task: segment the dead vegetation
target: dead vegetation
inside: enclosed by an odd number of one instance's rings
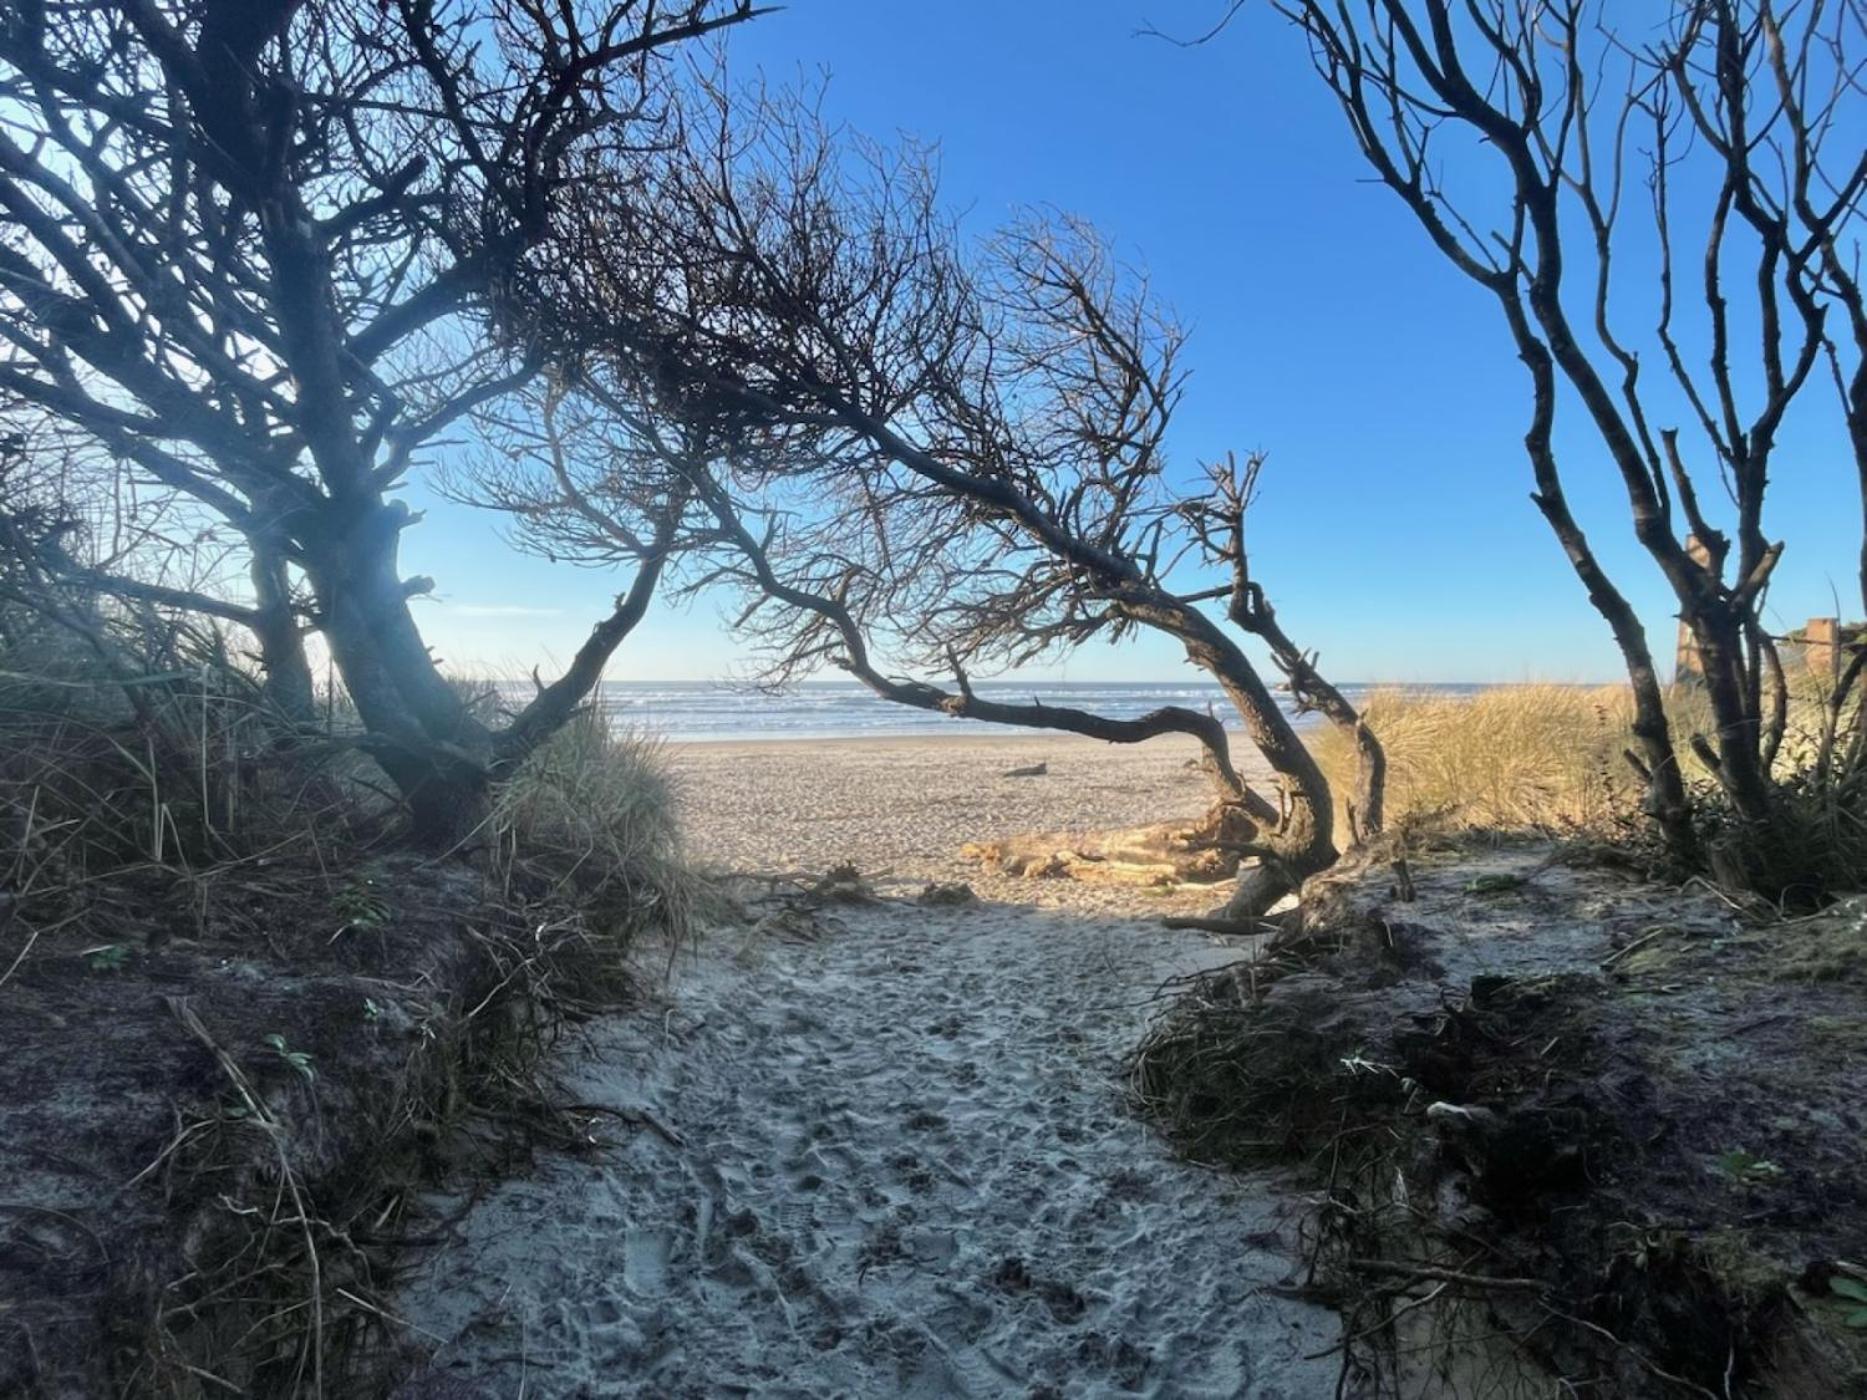
[[[754,17],[750,2],[557,4],[520,0],[332,6],[293,0],[211,0],[173,7],[76,0],[11,8],[0,19],[0,94],[10,115],[0,182],[10,233],[0,310],[0,386],[11,445],[25,434],[89,462],[95,490],[83,504],[107,512],[129,499],[161,501],[159,529],[115,535],[185,557],[206,537],[227,560],[218,576],[160,588],[139,568],[106,570],[57,539],[34,559],[43,573],[244,627],[283,711],[310,720],[314,633],[354,707],[371,759],[429,842],[442,847],[479,822],[489,790],[581,705],[652,596],[669,541],[658,535],[635,555],[634,580],[598,619],[568,666],[495,733],[448,686],[410,608],[434,583],[399,571],[400,539],[420,519],[397,491],[464,418],[495,406],[539,375],[542,358],[486,333],[500,289],[556,234],[554,210],[590,148],[612,137],[636,149],[664,140],[673,52]]]
[[[1384,851],[1312,887],[1310,905],[1251,960],[1182,987],[1130,1065],[1137,1101],[1189,1155],[1225,1166],[1293,1165],[1313,1189],[1304,1290],[1345,1312],[1344,1372],[1392,1395],[1544,1395],[1552,1383],[1617,1395],[1808,1396],[1854,1393],[1867,1377],[1863,1333],[1846,1325],[1847,1284],[1867,1249],[1867,1207],[1858,1172],[1862,1070],[1861,958],[1867,931],[1857,899],[1788,924],[1701,887],[1670,889],[1585,862],[1546,840],[1422,840],[1415,834],[1404,892]]]
[[[1528,381],[1525,445],[1536,505],[1623,658],[1634,717],[1627,754],[1645,789],[1642,805],[1675,864],[1775,900],[1828,885],[1830,849],[1783,838],[1780,803],[1800,804],[1774,771],[1787,721],[1789,669],[1763,613],[1772,577],[1790,541],[1770,536],[1769,485],[1789,465],[1778,430],[1794,410],[1821,414],[1867,503],[1867,304],[1855,259],[1867,174],[1854,141],[1829,142],[1857,113],[1861,8],[1680,0],[1641,22],[1623,21],[1582,0],[1502,0],[1479,18],[1451,0],[1394,0],[1362,9],[1313,0],[1283,0],[1270,6],[1299,32],[1320,87],[1336,101],[1355,148],[1438,254],[1496,309]],[[1576,467],[1558,424],[1578,423],[1626,502],[1626,524],[1669,593],[1704,713],[1679,726],[1621,565],[1605,561],[1568,498]],[[1687,754],[1712,776],[1724,818],[1707,838],[1702,797],[1688,789]],[[1832,677],[1839,704],[1863,675],[1859,648]],[[1656,271],[1629,284],[1625,264],[1633,249],[1657,257]],[[1822,761],[1823,777],[1860,782],[1858,748],[1851,775]],[[1867,601],[1867,551],[1858,556],[1859,597]],[[1461,177],[1442,178],[1449,151],[1460,155]],[[1207,39],[1241,15],[1235,4]],[[1860,817],[1860,792],[1840,795]],[[1652,197],[1624,198],[1638,184]]]
[[[395,803],[343,739],[335,705],[327,733],[283,739],[261,692],[213,632],[103,608],[83,632],[10,611],[0,623],[0,1034],[9,1088],[0,1106],[0,1393],[57,1397],[103,1394],[345,1396],[382,1392],[411,1341],[386,1300],[394,1247],[407,1229],[414,1192],[443,1164],[442,1144],[498,1162],[539,1134],[570,1147],[590,1140],[586,1123],[542,1109],[541,1057],[564,1023],[623,990],[622,947],[646,926],[682,931],[694,893],[677,857],[669,783],[653,750],[576,725],[531,760],[472,847],[435,859],[396,849]]]
[[[1247,546],[1263,455],[1209,463],[1185,486],[1165,448],[1186,384],[1183,329],[1110,241],[1080,218],[1029,213],[982,242],[966,238],[939,189],[936,163],[919,147],[872,148],[827,124],[808,96],[739,87],[720,75],[696,92],[686,133],[646,168],[633,148],[591,165],[564,199],[569,236],[514,283],[502,330],[548,355],[558,377],[543,446],[462,485],[465,496],[511,517],[521,538],[551,556],[609,565],[635,553],[651,496],[663,480],[696,515],[683,564],[690,589],[730,589],[741,601],[735,627],[757,651],[761,680],[777,687],[834,667],[893,704],[1012,727],[1068,732],[1123,744],[1183,733],[1203,743],[1216,802],[1211,826],[1245,833],[1227,844],[1274,856],[1252,867],[1230,900],[1234,919],[1270,906],[1382,822],[1380,743],[1281,620]],[[1243,780],[1219,715],[1169,704],[1132,719],[978,693],[970,678],[1145,634],[1156,635],[1223,691],[1224,704],[1277,779],[1277,800]],[[1328,786],[1250,649],[1260,643],[1299,702],[1349,731],[1361,760],[1350,788],[1351,820],[1338,840]],[[573,451],[579,433],[603,446]]]
[[[1242,819],[1224,810],[1184,821],[1159,823],[1117,831],[1037,833],[994,841],[967,843],[960,854],[993,872],[1030,879],[1069,879],[1090,883],[1169,887],[1186,883],[1216,884],[1234,877],[1240,865],[1239,849],[1248,836]]]

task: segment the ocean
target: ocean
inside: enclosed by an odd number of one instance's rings
[[[1007,727],[920,710],[883,700],[855,682],[830,680],[805,682],[776,695],[730,682],[604,682],[598,703],[617,726],[646,732],[673,742],[881,737],[1014,733]],[[982,681],[973,686],[982,698],[1082,708],[1114,718],[1134,718],[1167,704],[1203,709],[1211,704],[1231,727],[1237,723],[1217,685],[1194,682],[1040,682]],[[1410,687],[1442,693],[1470,694],[1484,688],[1476,684]],[[1364,696],[1370,687],[1352,684],[1342,688],[1352,703]],[[1316,723],[1312,715],[1299,722]]]

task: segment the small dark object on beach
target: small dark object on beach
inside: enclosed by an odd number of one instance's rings
[[[1015,778],[1044,776],[1047,772],[1047,762],[1041,761],[1032,765],[1014,768],[1004,771],[1001,776],[1008,778]]]
[[[994,1286],[1009,1292],[1020,1292],[1030,1289],[1035,1281],[1023,1259],[1017,1256],[1006,1256],[994,1270],[990,1280]]]
[[[968,884],[958,882],[946,883],[928,883],[918,897],[917,902],[923,906],[942,907],[970,905],[978,902],[978,897]]]
[[[815,904],[829,903],[862,904],[874,902],[876,896],[872,887],[854,864],[845,862],[832,868],[806,891],[806,899]]]

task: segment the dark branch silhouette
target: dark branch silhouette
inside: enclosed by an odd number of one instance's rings
[[[589,3],[507,0],[446,6],[423,0],[346,7],[291,0],[207,0],[189,7],[23,0],[0,15],[0,96],[11,116],[0,136],[0,207],[14,233],[0,248],[0,392],[86,435],[96,448],[235,529],[252,556],[250,620],[267,671],[298,704],[311,696],[299,618],[321,632],[377,754],[425,829],[443,836],[471,817],[479,790],[546,732],[628,628],[630,600],[599,626],[574,670],[511,729],[492,734],[445,681],[421,640],[396,563],[400,536],[415,518],[389,495],[442,432],[524,384],[540,361],[487,333],[492,294],[551,233],[551,212],[584,145],[665,121],[664,51],[756,14],[746,0]]]
[[[887,698],[920,707],[1125,740],[1175,730],[1203,738],[1222,792],[1261,829],[1247,851],[1265,858],[1234,901],[1233,916],[1251,917],[1337,858],[1329,784],[1241,644],[1243,634],[1267,638],[1309,700],[1337,720],[1354,712],[1250,597],[1230,620],[1209,614],[1199,536],[1187,527],[1204,511],[1169,485],[1162,443],[1182,390],[1181,333],[1087,226],[1064,218],[1030,218],[972,252],[949,224],[920,154],[836,144],[803,105],[766,99],[740,110],[718,89],[711,126],[690,129],[646,175],[638,162],[593,167],[562,207],[570,228],[515,292],[510,324],[560,362],[562,372],[626,434],[647,441],[666,422],[698,435],[679,450],[706,465],[707,495],[723,537],[703,581],[732,578],[748,590],[740,625],[765,643],[774,683],[838,664]],[[1277,806],[1244,796],[1215,721],[1173,710],[1132,723],[1032,706],[995,706],[971,691],[968,675],[1146,629],[1169,637],[1220,687],[1283,789]],[[953,674],[953,688],[892,678],[869,658],[879,633],[920,671]],[[1378,782],[1357,798],[1358,821],[1369,832],[1380,824]],[[557,518],[577,535],[594,523],[561,501]]]
[[[1838,392],[1867,506],[1867,397],[1861,292],[1851,260],[1867,178],[1867,159],[1839,133],[1858,128],[1859,78],[1848,48],[1858,37],[1860,7],[1681,0],[1662,34],[1603,32],[1585,0],[1473,7],[1444,0],[1372,0],[1360,5],[1281,0],[1274,7],[1298,26],[1363,155],[1445,258],[1493,298],[1531,379],[1532,407],[1526,438],[1537,504],[1621,650],[1635,696],[1636,765],[1649,785],[1648,807],[1682,860],[1697,861],[1696,838],[1658,671],[1641,624],[1571,509],[1554,441],[1559,404],[1572,395],[1623,486],[1635,536],[1666,581],[1692,638],[1714,725],[1690,743],[1751,829],[1767,827],[1786,708],[1783,677],[1760,617],[1767,586],[1784,546],[1765,530],[1765,501],[1781,424],[1828,364]],[[1613,280],[1626,241],[1635,162],[1642,162],[1661,267],[1652,330],[1699,451],[1687,451],[1657,405]],[[1507,194],[1488,212],[1443,181],[1448,142],[1496,166]],[[1701,240],[1696,264],[1706,340],[1693,350],[1680,342],[1676,251],[1688,237]],[[1705,510],[1698,454],[1714,465],[1735,510],[1732,531],[1720,530]],[[1755,343],[1741,351],[1736,327],[1754,322]],[[1867,531],[1863,534],[1862,598],[1867,599]],[[1849,337],[1830,333],[1837,310]],[[1747,295],[1744,319],[1731,305]]]

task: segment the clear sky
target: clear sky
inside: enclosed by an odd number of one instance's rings
[[[1048,203],[1093,220],[1150,272],[1154,287],[1191,329],[1189,392],[1170,445],[1178,471],[1231,449],[1268,449],[1265,493],[1254,517],[1254,561],[1287,626],[1339,680],[1607,680],[1621,674],[1611,641],[1533,505],[1522,442],[1528,387],[1492,300],[1441,260],[1394,195],[1372,183],[1296,35],[1256,5],[1216,42],[1189,50],[1137,35],[1145,21],[1188,32],[1205,27],[1220,0],[797,0],[736,32],[729,47],[735,73],[791,81],[828,76],[828,115],[881,139],[901,132],[939,143],[946,194],[981,233],[1023,206]],[[516,674],[571,653],[623,580],[519,557],[500,545],[491,520],[415,491],[428,522],[405,536],[408,571],[434,574],[440,587],[420,618],[436,649],[452,663]],[[1790,543],[1771,595],[1771,622],[1787,626],[1858,599],[1859,497],[1837,415],[1825,400],[1785,426],[1773,489],[1770,532]],[[1633,541],[1619,481],[1571,403],[1563,411],[1558,440],[1572,499],[1606,563],[1641,608],[1659,653],[1670,656],[1673,626],[1665,587]],[[613,679],[708,679],[731,674],[740,656],[717,599],[680,612],[662,604],[611,664]],[[1184,662],[1157,639],[1117,650],[1097,646],[1033,675],[1069,680],[1172,677]],[[1635,292],[1643,291],[1637,257],[1624,270]]]

